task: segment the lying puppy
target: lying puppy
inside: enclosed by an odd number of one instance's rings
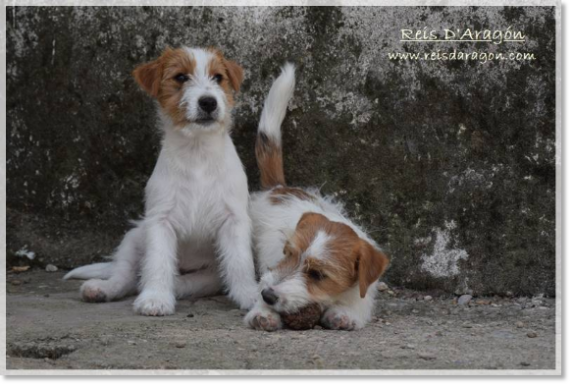
[[[273,331],[282,327],[281,314],[293,313],[309,304],[318,303],[323,311],[320,322],[325,328],[350,330],[363,328],[370,319],[376,292],[375,283],[385,270],[390,261],[371,238],[346,216],[341,205],[319,194],[318,190],[286,187],[283,169],[280,127],[285,115],[287,105],[293,94],[295,79],[293,66],[287,63],[274,83],[266,100],[259,125],[256,147],[256,154],[261,176],[261,184],[264,191],[252,194],[250,212],[254,227],[253,234],[255,252],[259,269],[262,275],[259,287],[261,294],[253,309],[246,315],[245,322],[252,328]]]
[[[229,135],[232,122],[233,93],[238,91],[243,79],[243,70],[238,64],[225,58],[220,51],[213,49],[184,48],[168,49],[157,59],[136,68],[133,73],[135,80],[148,94],[156,99],[163,138],[160,156],[145,189],[145,216],[126,235],[113,256],[113,262],[95,264],[75,269],[63,278],[93,279],[83,283],[80,291],[84,300],[90,302],[112,301],[136,292],[139,286],[140,293],[134,304],[135,311],[144,315],[165,315],[174,314],[176,299],[190,295],[203,296],[217,293],[224,284],[228,289],[230,298],[237,302],[241,308],[248,309],[254,304],[257,294],[254,265],[251,250],[251,223],[248,213],[248,190],[245,172]],[[194,271],[184,276],[178,273]]]

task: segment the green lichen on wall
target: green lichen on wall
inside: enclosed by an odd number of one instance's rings
[[[258,189],[258,178],[253,147],[262,102],[281,64],[288,60],[297,64],[297,89],[283,127],[286,175],[290,185],[316,186],[344,201],[349,212],[384,246],[393,260],[386,279],[395,285],[487,294],[555,294],[555,25],[553,7],[344,7],[176,8],[7,7],[7,157],[8,251],[13,263],[24,246],[37,253],[35,261],[69,267],[96,260],[111,252],[132,219],[141,216],[144,184],[152,171],[159,145],[153,102],[138,89],[130,74],[135,65],[154,58],[168,45],[215,46],[244,66],[246,78],[237,101],[233,138],[248,173],[251,189]],[[400,29],[446,28],[505,29],[509,26],[526,34],[524,43],[414,43],[401,41]],[[388,59],[388,53],[447,51],[534,52],[535,61],[397,61]]]

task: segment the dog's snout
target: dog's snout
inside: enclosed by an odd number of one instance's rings
[[[217,107],[217,102],[215,98],[211,97],[201,97],[198,102],[200,108],[207,113],[212,113]]]
[[[274,305],[277,301],[278,297],[274,291],[273,289],[267,288],[268,289],[264,289],[261,293],[263,299],[266,303],[270,305]]]

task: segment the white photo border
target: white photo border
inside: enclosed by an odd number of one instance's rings
[[[562,6],[560,0],[381,0],[213,0],[209,1],[201,0],[68,0],[53,1],[46,0],[6,0],[0,10],[0,103],[0,220],[0,241],[4,247],[0,250],[0,256],[6,263],[6,84],[6,18],[7,6],[519,6],[551,6],[555,7],[556,29],[556,257],[556,333],[555,345],[556,355],[555,369],[547,370],[329,370],[188,370],[12,370],[6,370],[6,269],[0,269],[0,311],[3,315],[0,319],[0,352],[4,353],[0,358],[0,375],[55,375],[79,376],[86,375],[125,375],[136,376],[159,375],[192,375],[196,376],[215,375],[223,376],[284,375],[357,376],[355,375],[370,376],[380,375],[389,376],[403,375],[410,376],[473,376],[477,375],[496,376],[557,376],[562,375],[562,283],[563,275],[562,254],[563,250],[562,235],[563,218],[562,193],[562,89],[563,85],[562,68]]]

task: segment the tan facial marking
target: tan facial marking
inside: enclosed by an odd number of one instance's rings
[[[178,82],[175,77],[180,74],[191,77],[196,71],[196,62],[184,48],[177,49],[167,48],[158,59],[138,66],[133,72],[133,76],[142,89],[157,100],[163,109],[173,120],[176,126],[182,126],[188,123],[184,108],[180,104],[184,94],[185,83]],[[220,73],[223,77],[220,86],[224,91],[230,108],[234,103],[233,90],[238,91],[243,78],[242,68],[235,62],[225,59],[220,51],[213,49],[208,49],[215,55],[210,62],[208,70],[210,76]]]
[[[195,72],[196,63],[193,58],[183,49],[175,49],[167,48],[157,60],[141,65],[134,70],[133,75],[140,86],[150,95],[156,98],[161,106],[171,117],[176,126],[183,125],[187,122],[184,110],[180,105],[181,99],[183,96],[183,84],[174,79],[179,74],[190,76]]]
[[[209,63],[208,71],[209,76],[213,77],[218,74],[222,76],[222,80],[220,85],[224,90],[230,106],[234,105],[233,92],[238,92],[243,80],[243,68],[235,62],[227,59],[224,57],[220,50],[213,48],[209,48],[209,52],[213,52],[214,56]]]
[[[334,296],[344,292],[358,284],[361,298],[365,297],[368,287],[381,276],[389,262],[388,258],[369,243],[358,236],[348,225],[338,222],[331,221],[321,214],[313,213],[305,213],[299,221],[294,235],[290,240],[285,249],[293,252],[294,258],[288,256],[284,261],[284,268],[293,268],[300,260],[300,254],[308,249],[318,232],[324,232],[329,236],[326,256],[307,256],[303,263],[303,272],[306,276],[308,291],[314,297]]]
[[[284,253],[284,257],[276,267],[277,270],[284,272],[290,272],[295,270],[299,263],[300,258],[300,254],[298,250],[294,248],[290,243],[286,243],[283,253]]]
[[[183,49],[172,50],[167,56],[163,55],[163,71],[160,91],[157,99],[163,108],[172,118],[176,125],[184,125],[187,121],[185,112],[181,105],[181,99],[183,96],[183,91],[184,85],[176,80],[175,77],[180,74],[191,76],[195,71],[196,64],[193,58],[190,57]]]

